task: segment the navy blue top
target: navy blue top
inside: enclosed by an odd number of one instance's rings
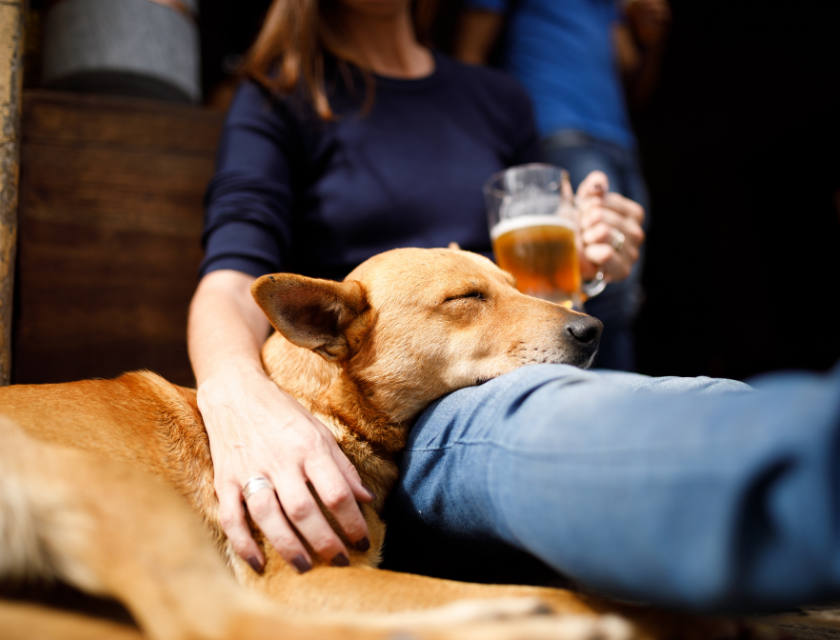
[[[342,82],[327,82],[330,104],[339,119],[325,123],[298,97],[274,98],[254,82],[241,85],[228,114],[219,147],[217,171],[207,190],[204,238],[206,253],[200,274],[220,269],[233,269],[257,276],[276,271],[290,271],[317,277],[341,279],[358,264],[376,253],[399,247],[442,247],[453,241],[470,250],[489,253],[490,243],[482,191],[483,182],[493,173],[508,166],[539,160],[538,141],[529,100],[522,87],[499,70],[468,66],[436,53],[434,73],[416,81],[375,77],[375,100],[371,110],[363,114],[364,82],[358,81],[354,92]]]
[[[612,37],[613,27],[622,18],[615,0],[466,0],[466,6],[505,14],[507,23],[503,60],[503,67],[522,83],[532,97],[541,135],[547,136],[556,131],[570,129],[582,131],[596,138],[631,148],[636,145],[628,117]]]

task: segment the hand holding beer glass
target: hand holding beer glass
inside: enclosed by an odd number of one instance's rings
[[[584,284],[581,280],[578,252],[581,248],[578,214],[567,172],[555,166],[544,164],[530,164],[511,168],[493,175],[484,186],[493,249],[499,266],[513,275],[521,292],[572,308],[581,309],[584,302],[602,291],[605,286],[603,272],[599,271],[595,279]]]

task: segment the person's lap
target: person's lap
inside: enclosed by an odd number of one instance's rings
[[[539,558],[542,578],[561,573],[594,588],[636,599],[705,609],[772,607],[837,595],[840,579],[837,512],[840,429],[840,367],[829,377],[794,375],[759,382],[759,392],[733,381],[647,377],[613,372],[586,372],[562,365],[536,365],[443,398],[424,413],[413,430],[401,464],[401,479],[388,505],[387,567],[467,579],[476,568],[483,568],[485,579],[503,581],[502,567],[534,566],[528,555]]]

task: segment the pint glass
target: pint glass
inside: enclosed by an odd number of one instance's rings
[[[587,298],[597,295],[605,287],[602,279],[585,284],[581,282],[577,251],[578,239],[578,217],[566,171],[555,166],[544,164],[530,164],[510,168],[491,177],[484,186],[492,243],[498,265],[513,275],[521,292],[567,306],[580,309]]]

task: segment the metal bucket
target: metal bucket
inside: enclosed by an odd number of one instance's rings
[[[44,24],[42,83],[47,88],[193,103],[201,101],[199,39],[196,20],[197,0],[60,0],[49,9]]]

